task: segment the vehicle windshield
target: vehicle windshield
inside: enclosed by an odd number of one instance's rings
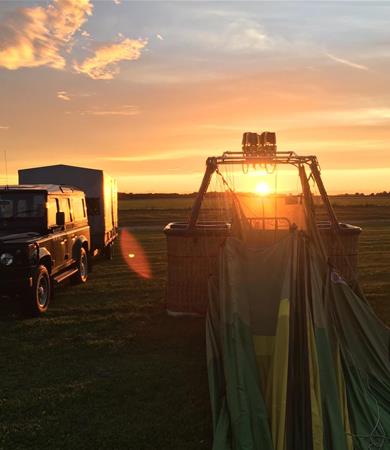
[[[28,219],[37,218],[43,218],[45,213],[45,197],[43,193],[23,192],[3,192],[0,193],[0,220]]]

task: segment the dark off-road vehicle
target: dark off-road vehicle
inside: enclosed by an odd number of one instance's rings
[[[74,281],[85,283],[88,275],[90,240],[90,236],[84,192],[70,187],[54,185],[20,185],[0,187],[0,296],[19,297],[26,312],[31,315],[38,316],[47,310],[52,294],[53,285],[71,277]]]

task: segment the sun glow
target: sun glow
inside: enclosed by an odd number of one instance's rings
[[[270,194],[271,190],[269,184],[263,181],[257,184],[255,189],[256,193],[260,195],[261,196],[265,196],[269,194]]]

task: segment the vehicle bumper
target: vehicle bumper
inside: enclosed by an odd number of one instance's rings
[[[0,296],[5,295],[10,295],[19,294],[23,292],[32,287],[33,281],[33,277],[31,272],[26,272],[18,274],[17,276],[11,276],[8,274],[0,273]]]

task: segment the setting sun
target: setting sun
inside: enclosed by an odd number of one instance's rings
[[[257,184],[255,189],[256,193],[260,195],[260,196],[264,196],[268,195],[271,191],[270,186],[265,182],[263,181]]]

